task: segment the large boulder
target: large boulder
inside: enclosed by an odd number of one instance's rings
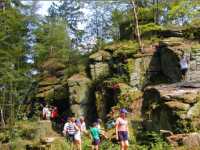
[[[200,87],[198,83],[180,83],[178,84],[162,85],[152,86],[146,87],[144,91],[144,97],[142,109],[144,120],[146,120],[145,124],[147,129],[152,130],[171,130],[171,131],[180,133],[188,131],[192,131],[199,127],[200,113],[199,109],[200,103],[199,99],[200,91]]]
[[[134,87],[136,87],[140,89],[146,85],[146,84],[150,83],[154,76],[160,75],[159,74],[161,70],[160,64],[160,60],[157,52],[154,52],[154,53],[139,55],[135,55],[135,57],[131,59],[128,59],[128,68],[130,79],[130,85]]]
[[[66,92],[67,94],[66,82],[63,81],[64,75],[64,70],[66,66],[65,64],[66,63],[61,60],[57,58],[51,57],[50,56],[47,60],[40,65],[41,72],[39,77],[38,79],[38,83],[36,95],[36,98],[44,100],[48,100],[51,104],[53,99],[54,101],[54,105],[57,100],[66,100],[67,98]]]
[[[90,79],[85,76],[85,75],[80,74],[76,74],[72,76],[67,80],[68,88],[69,98],[70,108],[71,112],[77,117],[83,116],[87,116],[88,111],[91,109],[90,106],[91,99],[90,98],[91,91],[90,89],[91,83]]]
[[[66,96],[67,90],[67,89],[65,85],[65,83],[63,83],[61,79],[60,79],[55,76],[49,76],[45,78],[42,78],[38,84],[37,92],[36,97],[37,98],[45,100],[62,100],[67,99],[67,94]]]
[[[93,80],[100,78],[102,76],[106,76],[110,73],[109,66],[109,61],[111,58],[111,54],[110,56],[109,52],[108,52],[101,50],[97,52],[91,55],[90,54],[89,60],[90,58],[90,65],[89,63],[90,70],[90,74]]]
[[[192,133],[188,134],[188,136],[184,137],[183,140],[183,145],[188,149],[200,149],[200,134],[198,133]]]
[[[160,53],[161,67],[162,71],[172,82],[176,82],[181,80],[181,72],[179,64],[180,58],[180,54],[181,56],[182,52],[180,48],[182,47],[184,42],[182,38],[167,38],[160,42]]]
[[[161,70],[164,75],[168,77],[171,82],[177,82],[182,80],[181,75],[180,64],[179,64],[181,56],[184,53],[189,59],[189,67],[186,76],[186,80],[189,81],[200,81],[200,64],[199,66],[200,58],[200,47],[198,42],[193,41],[189,41],[185,39],[181,38],[173,37],[169,37],[171,38],[168,38],[161,40],[159,45],[159,49],[161,64]]]
[[[100,118],[105,119],[107,114],[112,110],[110,109],[114,107],[117,108],[126,108],[130,110],[133,110],[135,107],[138,111],[134,113],[136,114],[140,114],[141,107],[140,106],[142,105],[137,105],[137,104],[140,104],[140,102],[142,95],[141,91],[137,90],[137,89],[130,86],[124,83],[114,83],[110,80],[106,80],[98,86],[97,90],[95,91],[96,101],[96,107],[98,115]],[[136,105],[133,105],[131,104],[135,103]],[[134,110],[135,112],[136,110],[136,109]]]

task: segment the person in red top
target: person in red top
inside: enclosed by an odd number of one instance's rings
[[[126,111],[126,109],[121,109],[120,112],[120,116],[117,118],[116,123],[116,127],[115,125],[116,131],[116,139],[120,141],[120,150],[127,150],[129,145],[128,140],[128,122],[126,118],[127,109]]]
[[[53,107],[52,111],[51,112],[51,118],[53,121],[57,119],[56,118],[58,117],[58,111],[57,107]]]

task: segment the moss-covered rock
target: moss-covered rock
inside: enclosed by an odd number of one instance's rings
[[[170,82],[176,82],[181,80],[181,72],[179,64],[179,56],[171,49],[166,48],[162,48],[160,54],[161,54],[160,58],[161,56],[161,69],[164,74],[172,81]]]
[[[197,126],[198,123],[197,123],[196,119],[200,119],[199,116],[200,115],[199,108],[199,94],[200,88],[198,87],[198,83],[193,83],[192,85],[190,84],[187,88],[187,84],[181,84],[161,85],[149,87],[146,88],[144,94],[144,99],[142,108],[143,116],[145,120],[151,120],[147,127],[148,128],[152,130],[158,130],[163,129],[181,133],[183,132],[187,132],[194,131]],[[190,87],[193,85],[193,88]]]
[[[101,51],[98,51],[89,56],[90,64],[89,63],[90,74],[93,80],[96,80],[102,77],[108,76],[110,72],[109,62],[111,58],[111,56],[109,52],[103,50],[99,50]]]
[[[125,56],[129,56],[137,53],[139,48],[138,43],[135,41],[116,41],[118,42],[111,43],[105,46],[104,49],[108,51],[111,51],[112,52],[114,57],[119,57],[121,55]]]
[[[111,59],[111,56],[109,52],[102,50],[100,50],[96,52],[89,56],[89,59],[93,61],[101,61],[99,62],[107,61]]]
[[[39,82],[39,86],[46,86],[58,84],[59,80],[57,77],[53,76],[48,76],[50,77],[47,77],[43,80]]]
[[[51,72],[54,71],[55,72],[56,71],[65,69],[65,65],[64,62],[63,62],[60,60],[56,58],[50,58],[42,64],[41,67],[43,70],[47,70]]]
[[[185,110],[185,111],[189,110],[190,106],[191,105],[187,104],[177,101],[168,101],[170,102],[165,102],[165,106],[166,105],[170,108],[176,110]]]
[[[109,64],[107,63],[99,62],[97,62],[93,64],[90,64],[90,73],[93,80],[99,79],[99,78],[108,76],[110,72],[109,68]]]
[[[69,100],[71,112],[75,114],[77,117],[82,116],[87,116],[87,114],[90,108],[91,98],[90,100],[91,93],[90,86],[91,88],[91,83],[90,79],[85,76],[86,75],[79,74],[75,74],[69,78],[67,82],[68,82],[68,86]]]
[[[199,117],[200,115],[200,101],[199,101],[195,104],[193,104],[195,105],[191,107],[187,114],[187,117],[192,118]]]
[[[115,79],[113,82],[112,78],[108,80],[103,81],[105,82],[100,83],[97,85],[98,87],[95,93],[96,99],[96,105],[98,116],[103,119],[105,119],[107,115],[111,110],[112,107],[121,108],[126,108],[130,110],[134,109],[133,102],[138,100],[141,99],[142,95],[141,91],[137,90],[137,89],[132,87],[125,83],[121,82],[115,82]]]

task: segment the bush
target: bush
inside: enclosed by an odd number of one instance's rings
[[[160,133],[151,131],[142,131],[142,132],[138,134],[138,139],[139,143],[145,147],[149,148],[147,149],[156,150],[169,150],[173,148],[165,141],[164,140],[162,136],[161,137]]]

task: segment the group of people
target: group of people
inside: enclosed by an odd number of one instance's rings
[[[57,118],[58,116],[58,111],[57,107],[54,106],[50,107],[47,105],[46,104],[44,108],[43,106],[42,114],[42,118],[45,120],[48,120]]]
[[[84,133],[86,135],[90,135],[90,136],[92,140],[91,145],[92,143],[92,150],[98,150],[101,142],[102,137],[103,138],[107,139],[109,137],[105,134],[107,133],[102,129],[100,124],[102,120],[98,119],[93,123],[91,127],[87,131],[86,124],[84,118],[85,117],[79,117],[81,118],[77,119],[74,117],[69,117],[67,121],[64,126],[63,131],[64,136],[71,142],[71,149],[75,149],[82,150],[82,144],[81,137]],[[120,150],[127,150],[128,148],[128,122],[126,118],[127,111],[126,109],[122,109],[121,108],[119,117],[116,119],[115,126],[116,134],[116,138],[120,143]]]
[[[78,118],[80,119],[75,119],[75,117],[68,117],[67,121],[64,125],[63,132],[64,136],[66,136],[66,137],[72,144],[71,146],[73,150],[73,143],[75,144],[76,148],[77,149],[81,150],[82,149],[81,142],[81,134],[86,133],[87,133],[86,126],[85,122],[84,117]]]

